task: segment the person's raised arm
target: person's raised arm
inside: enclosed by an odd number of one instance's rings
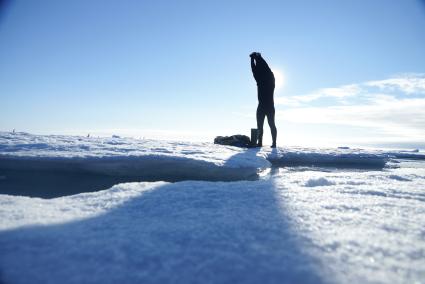
[[[254,63],[254,58],[253,54],[250,55],[251,61],[251,67],[253,75],[255,79],[256,81],[257,79],[257,67],[255,61]]]
[[[265,68],[267,70],[271,72],[271,69],[268,64],[263,57],[259,56],[258,57],[256,60],[257,62],[260,61],[261,61],[261,63]]]

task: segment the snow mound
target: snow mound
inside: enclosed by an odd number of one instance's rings
[[[335,183],[323,177],[321,177],[316,179],[312,178],[307,181],[305,185],[307,187],[327,186],[328,186],[336,184]]]
[[[334,149],[294,148],[280,148],[273,150],[265,151],[265,156],[273,165],[280,166],[319,166],[355,168],[383,168],[389,159],[389,154],[376,151],[368,151],[361,149],[351,149],[346,147]]]
[[[255,149],[243,149],[232,147],[220,146],[208,143],[173,142],[135,139],[116,136],[109,138],[96,138],[60,135],[34,135],[26,133],[10,133],[0,132],[0,169],[7,170],[25,170],[29,171],[38,170],[98,174],[127,177],[136,177],[142,180],[164,180],[169,181],[190,180],[218,180],[227,181],[247,179],[256,179],[260,171],[270,167],[270,163],[263,157],[257,155]]]

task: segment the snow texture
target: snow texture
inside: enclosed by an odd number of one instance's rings
[[[270,178],[257,181],[221,182],[187,181],[174,183],[158,182],[129,183],[117,185],[107,190],[51,199],[47,199],[0,195],[0,263],[2,280],[6,283],[202,283],[422,283],[425,278],[425,170],[423,163],[413,167],[409,166],[380,171],[329,171],[285,169],[276,169]],[[404,177],[402,182],[393,176]]]
[[[303,240],[293,235],[291,227],[273,191],[271,181],[241,182],[201,182],[190,181],[171,184],[162,182],[152,183],[133,183],[118,185],[109,190],[47,200],[24,197],[0,196],[2,228],[0,235],[0,262],[3,280],[7,283],[116,283],[282,283],[320,282],[320,276],[314,272],[323,270],[321,262],[314,262],[303,249]]]
[[[334,183],[323,177],[321,177],[316,179],[314,178],[307,180],[305,186],[308,187],[325,186],[334,185]]]
[[[65,136],[41,136],[22,133],[0,133],[0,190],[18,181],[19,176],[32,181],[31,173],[52,179],[54,184],[64,178],[63,172],[68,171],[73,179],[84,179],[82,172],[122,177],[129,174],[166,180],[203,179],[216,181],[143,182],[121,183],[104,190],[49,199],[0,194],[0,283],[425,283],[425,162],[420,151],[369,151],[347,148],[329,149],[282,148],[276,150],[256,149],[249,150],[203,143],[170,142],[121,138],[93,138]],[[218,180],[250,179],[258,179],[224,182]],[[272,167],[269,161],[275,165],[287,165],[283,168]],[[167,170],[182,175],[173,177]],[[33,183],[27,182],[23,187],[31,187]]]

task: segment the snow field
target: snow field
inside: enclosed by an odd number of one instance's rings
[[[9,173],[23,173],[36,169],[40,173],[50,171],[98,174],[113,176],[143,175],[152,179],[172,180],[179,176],[183,179],[230,180],[246,180],[227,182],[195,181],[122,183],[105,190],[47,199],[0,194],[0,283],[265,283],[425,283],[425,166],[423,153],[416,151],[368,151],[360,149],[308,149],[304,148],[256,149],[248,150],[202,143],[171,142],[120,138],[94,138],[66,136],[41,136],[22,133],[0,133],[0,190],[10,179]],[[286,167],[277,168],[271,164]]]
[[[0,195],[1,220],[0,245],[0,263],[3,273],[3,280],[24,283],[31,279],[36,283],[54,283],[100,282],[110,283],[118,281],[153,283],[187,282],[228,283],[234,282],[263,283],[420,283],[424,279],[425,225],[425,168],[401,167],[384,171],[336,171],[275,169],[270,179],[256,181],[220,182],[187,181],[174,183],[155,182],[121,184],[107,190],[46,200],[45,199]],[[404,177],[403,181],[393,176]]]

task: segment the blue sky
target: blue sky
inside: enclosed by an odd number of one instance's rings
[[[248,54],[260,50],[281,81],[275,93],[279,144],[329,146],[367,144],[420,146],[425,144],[425,63],[425,1],[366,1],[98,1],[10,1],[3,6],[0,18],[0,97],[1,101],[0,130],[8,131],[12,129],[36,133],[109,135],[114,134],[142,137],[205,140],[210,141],[215,135],[248,134],[251,127],[255,127],[256,86],[251,74]],[[265,143],[270,142],[269,128],[265,125]]]

